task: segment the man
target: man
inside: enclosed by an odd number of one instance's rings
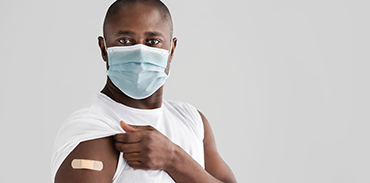
[[[61,127],[55,144],[52,162],[52,176],[56,183],[71,183],[146,182],[236,182],[235,178],[230,169],[218,154],[211,128],[206,118],[191,105],[179,102],[169,102],[162,99],[163,85],[169,73],[170,66],[178,39],[172,37],[172,19],[166,6],[158,0],[118,0],[111,5],[107,12],[103,27],[104,37],[98,38],[103,60],[107,63],[107,82],[103,90],[89,106],[75,112]]]

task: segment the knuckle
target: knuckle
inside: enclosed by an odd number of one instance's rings
[[[148,141],[151,142],[155,139],[155,132],[154,134],[151,130],[150,132],[147,132],[147,136],[146,136]]]
[[[145,149],[148,154],[149,157],[150,155],[150,153],[154,152],[154,148],[155,150],[154,146],[150,145],[148,145],[148,147],[147,145]]]
[[[146,156],[146,160],[147,162],[151,162],[153,159],[153,155],[150,153],[149,152]]]
[[[154,140],[152,136],[148,135],[147,137],[146,135],[146,142],[149,144],[151,144],[153,141]]]

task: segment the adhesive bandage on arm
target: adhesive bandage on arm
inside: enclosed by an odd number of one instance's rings
[[[87,169],[91,170],[100,171],[103,169],[103,163],[100,161],[91,160],[83,159],[73,159],[73,161],[71,163],[72,168],[75,169]]]

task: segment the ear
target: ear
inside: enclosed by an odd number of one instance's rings
[[[177,43],[177,38],[175,37],[171,40],[172,42],[172,46],[170,56],[170,62],[172,62],[173,57],[175,49],[176,49]]]
[[[174,54],[174,52],[176,48],[177,42],[177,38],[173,38],[171,41],[172,46],[171,48],[169,57],[167,61],[167,67],[165,68],[165,72],[168,76],[169,75],[170,65],[172,61]]]
[[[98,39],[98,45],[101,51],[102,58],[106,63],[107,61],[107,54],[105,46],[104,38],[101,36],[99,36]]]

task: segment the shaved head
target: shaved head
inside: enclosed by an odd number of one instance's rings
[[[104,37],[106,37],[106,33],[107,25],[111,23],[115,23],[120,17],[120,13],[126,9],[124,8],[126,8],[135,3],[139,3],[151,6],[159,11],[164,22],[168,23],[169,25],[171,36],[172,38],[173,28],[172,18],[168,8],[159,0],[117,0],[109,7],[105,17],[103,27],[103,31]]]

